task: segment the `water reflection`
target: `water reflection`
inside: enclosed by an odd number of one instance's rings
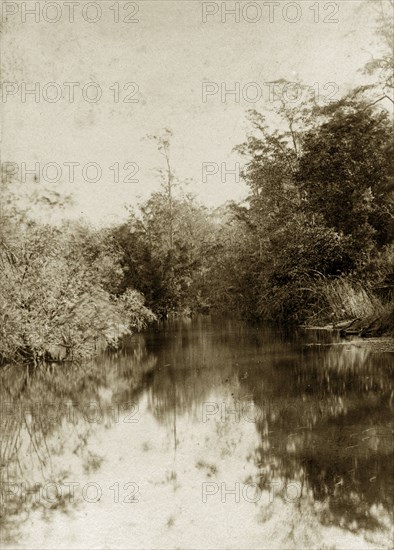
[[[69,532],[63,547],[181,548],[245,548],[390,547],[390,514],[393,507],[393,463],[392,414],[394,383],[392,354],[376,354],[322,331],[283,330],[267,326],[252,327],[236,322],[201,318],[190,321],[167,323],[156,330],[131,338],[118,353],[106,354],[84,369],[68,366],[30,372],[15,366],[1,373],[2,403],[1,479],[3,490],[2,517],[2,543],[30,547],[58,547],[56,539],[50,536],[43,525],[49,525],[52,533]],[[32,498],[49,480],[58,484],[75,480],[80,483],[99,483],[111,497],[95,504],[87,502],[86,498],[70,499],[69,494],[51,495],[51,499]],[[140,486],[140,501],[133,509],[133,521],[114,502],[114,483],[135,482]],[[252,504],[248,498],[222,498],[222,484],[249,484],[261,489],[261,498]],[[88,535],[84,526],[89,516],[95,522],[110,515],[119,528]],[[217,492],[202,502],[201,491],[204,483]],[[297,491],[293,499],[282,489],[273,493],[273,488],[293,485]],[[151,529],[142,528],[151,517],[156,518]],[[16,491],[25,482],[25,490]]]

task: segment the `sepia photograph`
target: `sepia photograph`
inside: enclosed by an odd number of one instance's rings
[[[0,549],[6,550],[394,550],[394,0],[0,0]]]

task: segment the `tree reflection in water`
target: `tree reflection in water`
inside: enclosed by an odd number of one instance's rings
[[[127,412],[129,404],[136,403],[156,362],[155,357],[147,354],[143,339],[136,337],[132,349],[126,346],[122,351],[104,353],[98,360],[85,365],[57,364],[47,367],[41,366],[33,370],[22,366],[11,366],[0,371],[1,413],[0,469],[1,473],[1,502],[0,527],[2,544],[17,541],[19,524],[26,520],[31,510],[42,508],[45,516],[53,509],[59,509],[68,514],[71,509],[69,495],[63,492],[57,499],[56,491],[47,498],[40,498],[40,492],[47,481],[61,484],[79,471],[86,473],[99,467],[102,458],[89,451],[89,439],[99,424],[109,428],[117,421],[120,411]]]
[[[262,488],[278,477],[284,482],[299,479],[306,494],[311,490],[314,499],[326,504],[322,521],[355,530],[360,528],[375,529],[380,527],[377,511],[382,508],[388,512],[393,508],[394,449],[392,435],[392,398],[394,386],[393,354],[374,354],[366,349],[345,343],[330,333],[298,331],[294,334],[270,327],[249,328],[237,323],[228,322],[207,328],[204,323],[198,330],[194,325],[177,325],[147,338],[147,346],[158,353],[162,368],[156,373],[150,391],[151,409],[160,420],[169,420],[174,407],[171,389],[175,377],[178,412],[201,415],[201,404],[209,399],[211,389],[220,385],[238,388],[233,402],[252,401],[255,408],[250,417],[255,419],[262,443],[255,451],[253,459],[260,469],[259,482]],[[226,403],[230,410],[233,403]]]
[[[237,405],[250,412],[232,427],[242,432],[253,419],[259,442],[245,460],[253,464],[256,474],[244,481],[257,482],[263,490],[274,480],[299,482],[303,494],[285,536],[290,540],[299,521],[306,523],[310,508],[322,524],[338,526],[352,532],[387,530],[387,519],[393,507],[393,449],[392,430],[393,354],[373,354],[364,349],[345,343],[333,334],[317,331],[287,330],[266,326],[249,326],[237,322],[200,318],[192,321],[167,322],[158,329],[132,337],[117,353],[105,353],[96,362],[83,366],[60,366],[28,372],[25,368],[13,367],[1,372],[1,399],[3,405],[1,423],[1,481],[10,483],[28,480],[32,471],[40,473],[42,483],[49,479],[61,482],[73,472],[73,476],[100,469],[104,457],[91,451],[90,442],[99,424],[110,430],[121,407],[126,411],[142,398],[147,399],[148,409],[160,426],[172,433],[175,465],[178,440],[186,435],[177,433],[177,420],[187,417],[192,429],[201,425],[204,403],[213,402],[229,411]],[[21,497],[3,503],[1,525],[5,544],[18,536],[18,528],[35,506],[42,506],[49,519],[53,507],[68,514],[73,510],[65,498],[46,506]],[[86,403],[94,403],[99,410],[100,422],[88,422],[86,411]],[[234,423],[234,414],[224,417],[214,417],[219,438],[227,423]],[[216,465],[199,460],[194,466],[214,478],[217,470]],[[233,451],[223,434],[221,455],[224,461]],[[267,510],[261,510],[260,521],[267,521]],[[173,469],[174,490],[176,473]]]

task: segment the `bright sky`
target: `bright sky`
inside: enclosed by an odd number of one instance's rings
[[[237,160],[231,149],[244,140],[248,127],[245,113],[248,108],[264,109],[268,101],[268,83],[281,78],[291,81],[298,79],[311,86],[319,84],[322,94],[336,90],[332,87],[323,90],[325,83],[334,82],[337,87],[336,98],[364,77],[358,71],[376,52],[373,35],[374,13],[369,2],[356,0],[280,2],[278,6],[271,2],[203,2],[191,0],[120,2],[109,1],[75,2],[74,21],[70,22],[70,7],[65,1],[55,0],[46,6],[42,0],[36,15],[23,12],[34,8],[34,2],[4,2],[3,7],[2,57],[2,81],[13,83],[3,87],[2,162],[17,162],[20,177],[23,163],[31,170],[38,161],[41,181],[59,177],[59,182],[47,186],[74,193],[75,203],[73,213],[104,224],[125,216],[124,203],[135,204],[139,197],[144,198],[159,185],[155,168],[162,166],[162,160],[153,143],[143,138],[167,126],[173,130],[172,162],[180,179],[193,179],[189,187],[206,205],[217,205],[229,199],[238,199],[245,195],[245,188],[230,175],[222,183],[220,171],[202,182],[202,162],[213,162],[231,169]],[[81,170],[88,162],[99,165],[103,175],[96,183],[85,182]],[[84,99],[81,89],[90,82],[96,83],[103,94],[95,104]],[[234,15],[221,13],[222,5],[233,9],[239,4],[240,20],[236,23]],[[239,82],[240,98],[230,94],[222,98],[219,91],[234,88]],[[39,86],[38,96],[24,94],[23,81],[28,89]],[[70,87],[66,82],[76,82],[74,103],[70,102]],[[208,83],[212,94],[202,99],[203,82]],[[98,87],[89,86],[83,92],[93,99]],[[70,162],[75,164],[75,182],[70,183]],[[93,165],[85,173],[92,180],[97,173]],[[120,182],[115,182],[116,163],[119,163]],[[254,96],[260,88],[262,99],[253,103]],[[123,181],[127,173],[139,182]],[[270,23],[268,3],[275,12]],[[123,18],[136,18],[139,22],[127,23]],[[138,102],[123,102],[127,95]],[[56,163],[60,168],[46,167],[47,163]],[[203,12],[218,11],[203,18]],[[59,102],[49,102],[59,93]],[[118,90],[120,102],[113,101]],[[32,185],[30,175],[25,185]],[[118,8],[120,21],[115,23]],[[135,164],[139,169],[134,178]]]

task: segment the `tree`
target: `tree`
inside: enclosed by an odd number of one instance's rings
[[[56,360],[74,361],[92,356],[97,350],[106,345],[116,345],[120,336],[142,328],[156,317],[144,305],[144,297],[133,289],[122,293],[120,287],[123,272],[119,263],[119,252],[108,236],[108,230],[96,231],[86,225],[66,223],[58,227],[33,221],[10,200],[10,204],[3,204],[0,245],[0,363],[25,362],[36,366],[41,362]]]
[[[370,108],[364,109],[366,103],[349,100],[330,107],[328,121],[305,135],[303,142],[304,151],[299,163],[296,179],[298,187],[304,195],[303,208],[308,215],[321,214],[327,226],[353,239],[355,259],[360,254],[365,256],[375,245],[382,246],[392,241],[394,234],[392,206],[393,180],[391,174],[392,162],[390,158],[392,151],[392,128],[387,112]]]
[[[159,169],[159,173],[162,179],[162,184],[168,207],[168,234],[169,248],[172,249],[174,240],[173,227],[174,222],[173,215],[174,188],[175,184],[175,175],[172,168],[170,158],[170,140],[173,135],[172,131],[166,127],[161,135],[149,135],[148,138],[155,142],[157,145],[159,153],[165,158],[165,169]]]
[[[211,223],[206,209],[198,204],[192,196],[172,196],[171,207],[164,192],[155,192],[149,199],[139,206],[139,213],[131,211],[128,222],[121,227],[114,230],[114,237],[122,251],[121,263],[124,273],[122,288],[134,287],[144,294],[148,305],[160,316],[196,311],[204,302],[204,274],[207,269],[208,254],[211,244]],[[172,241],[171,246],[168,237],[168,218],[172,215]]]

